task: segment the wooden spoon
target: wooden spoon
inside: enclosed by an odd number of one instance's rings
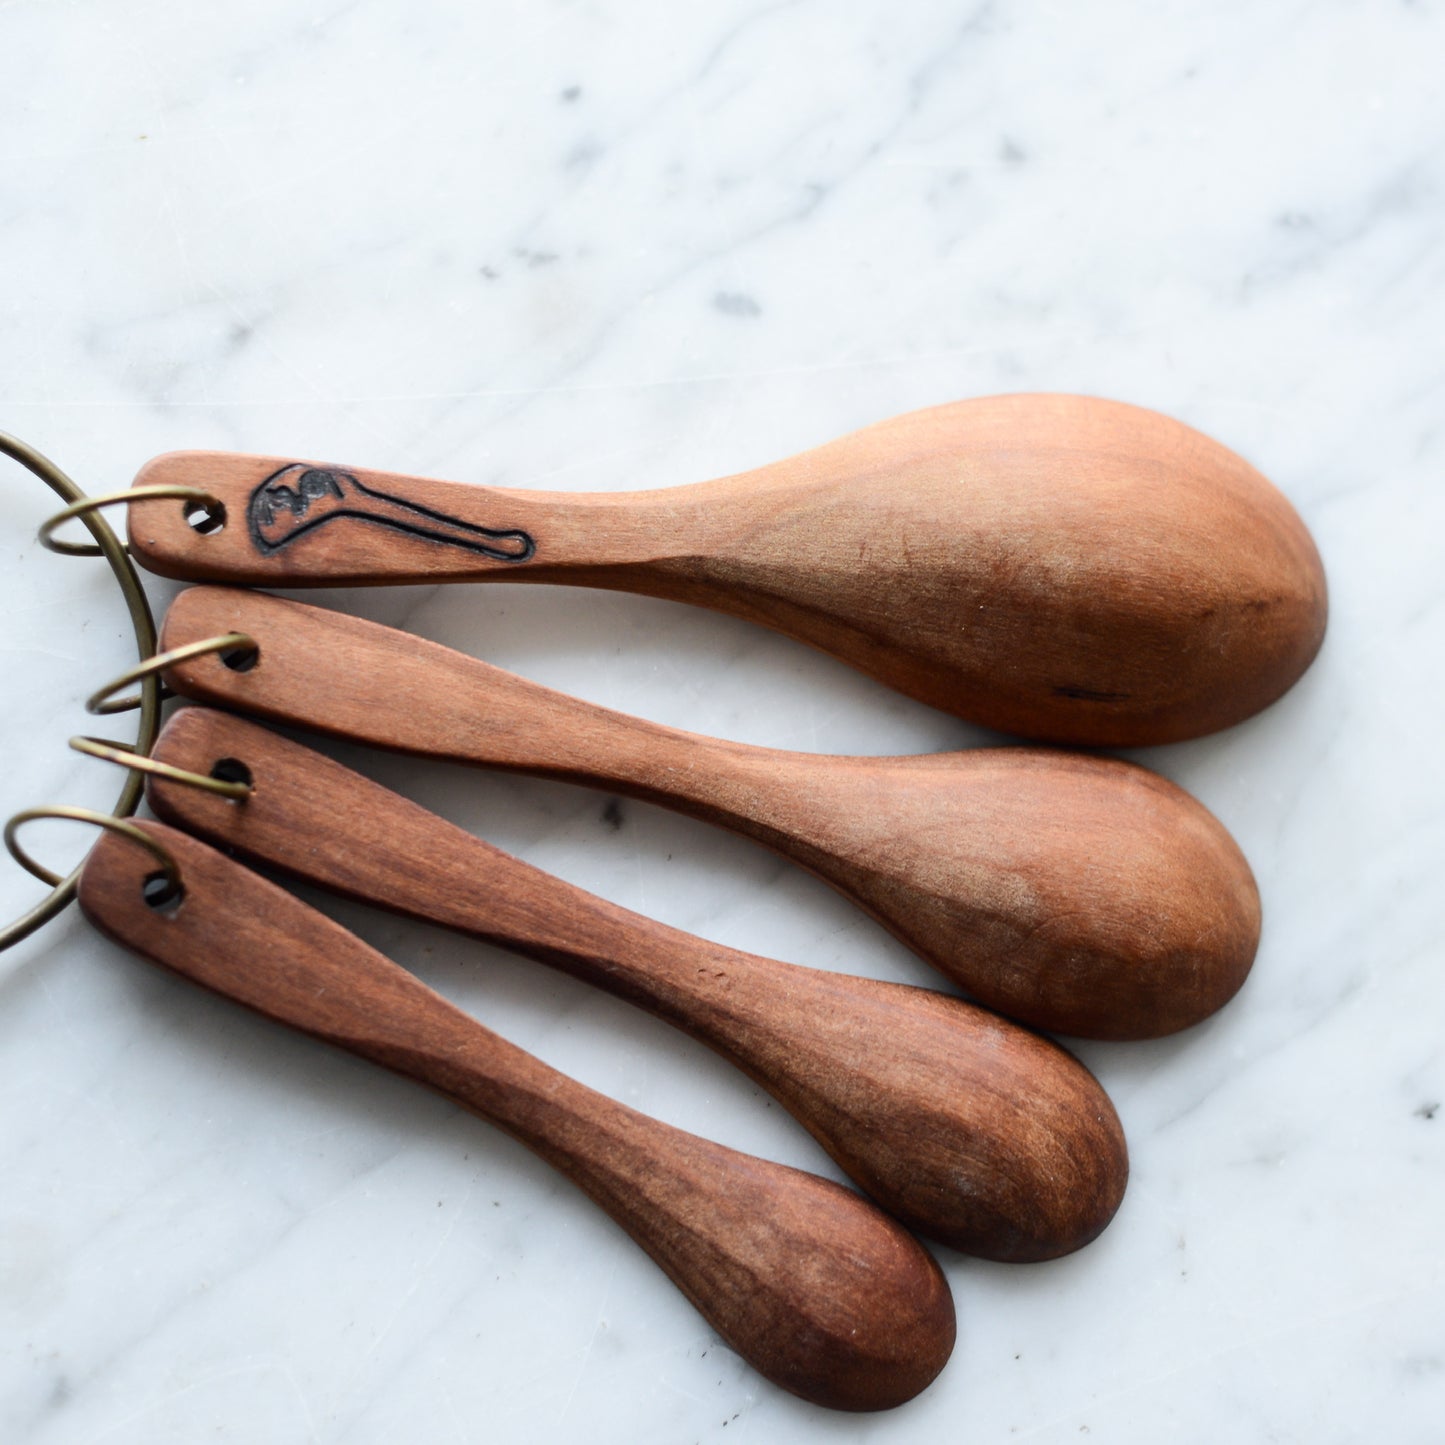
[[[100,931],[139,954],[268,1016],[422,1082],[511,1134],[575,1182],[644,1247],[734,1350],[771,1381],[815,1403],[846,1410],[877,1410],[901,1404],[926,1387],[944,1366],[954,1344],[955,1320],[949,1288],[934,1260],[905,1231],[851,1191],[812,1175],[732,1151],[651,1119],[585,1088],[492,1033],[315,910],[198,841],[159,823],[138,825],[170,851],[180,868],[185,893],[179,904],[159,911],[145,901],[146,880],[156,878],[154,860],[122,838],[104,834],[87,859],[80,886],[80,904]]]
[[[1325,631],[1326,591],[1320,560],[1305,527],[1284,497],[1243,460],[1198,432],[1148,410],[1086,397],[1019,395],[956,403],[898,417],[771,466],[708,483],[601,496],[498,489],[272,457],[181,451],[152,460],[135,482],[203,487],[221,501],[225,525],[203,534],[189,525],[184,504],[153,501],[130,508],[130,546],[142,564],[168,577],[282,586],[462,581],[529,581],[613,588],[700,604],[775,628],[929,704],[1019,736],[1103,747],[1154,744],[1205,734],[1247,718],[1287,690],[1313,659]],[[216,509],[197,525],[216,528]]]
[[[174,715],[152,752],[156,759],[195,773],[248,777],[252,793],[241,803],[152,777],[150,799],[160,816],[217,845],[325,888],[518,951],[637,1004],[713,1047],[772,1093],[874,1200],[909,1227],[962,1250],[996,1260],[1029,1261],[1055,1257],[1087,1244],[1107,1225],[1122,1198],[1128,1168],[1123,1132],[1108,1097],[1085,1068],[1055,1044],[959,1000],[926,990],[795,966],[735,951],[628,912],[515,859],[330,759],[238,718],[190,707]]]
[[[792,753],[713,740],[631,718],[544,688],[433,643],[354,617],[255,592],[192,587],[173,601],[162,634],[167,648],[238,630],[256,639],[260,655],[246,672],[211,654],[168,668],[168,684],[193,698],[375,746],[590,784],[658,803],[745,834],[798,861],[856,901],[918,953],[989,1006],[1035,1026],[1080,1036],[1120,1039],[1163,1035],[1199,1021],[1231,998],[1250,969],[1259,935],[1259,900],[1250,870],[1226,830],[1182,790],[1140,768],[1114,760],[1035,749],[995,749],[895,758],[851,758]]]

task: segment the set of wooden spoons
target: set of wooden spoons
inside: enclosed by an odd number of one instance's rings
[[[1112,1040],[1157,1037],[1207,1017],[1240,988],[1259,940],[1259,900],[1247,863],[1218,821],[1177,787],[1120,760],[1031,746],[890,758],[813,756],[721,742],[610,712],[371,622],[232,586],[197,586],[179,594],[162,630],[164,680],[195,703],[173,717],[152,754],[149,799],[164,822],[140,825],[174,870],[107,835],[87,860],[80,902],[101,929],[132,948],[262,1012],[423,1081],[502,1127],[560,1168],[630,1231],[736,1350],[783,1388],[837,1409],[879,1409],[910,1399],[942,1369],[953,1344],[953,1305],[940,1270],[907,1230],[994,1260],[1045,1260],[1087,1244],[1113,1217],[1128,1175],[1123,1133],[1109,1099],[1082,1065],[1032,1028]],[[764,623],[827,650],[916,698],[1033,740],[1117,747],[1197,736],[1246,718],[1288,689],[1319,648],[1325,621],[1324,578],[1311,540],[1287,501],[1243,461],[1188,428],[1136,407],[1048,395],[959,403],[887,422],[760,471],[684,488],[594,497],[506,491],[280,458],[177,452],[147,465],[130,496],[130,548],[148,568],[189,580],[285,586],[463,580],[571,582],[683,599]],[[526,866],[355,773],[232,712],[388,749],[606,787],[736,830],[800,863],[849,896],[978,1002],[742,954],[643,919]],[[601,1098],[502,1041],[331,922],[225,854],[519,951],[635,1002],[711,1046],[780,1100],[875,1203],[812,1176],[727,1151]]]

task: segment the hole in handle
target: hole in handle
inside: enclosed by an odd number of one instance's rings
[[[253,775],[249,767],[239,759],[229,757],[218,760],[209,771],[209,776],[217,781],[242,784],[249,789],[254,787]]]
[[[244,673],[253,669],[259,660],[259,647],[253,644],[242,644],[222,650],[219,654],[221,662],[233,672]]]
[[[227,518],[225,504],[214,497],[191,502],[186,506],[184,514],[187,524],[199,535],[210,535],[224,530]]]
[[[179,880],[162,871],[158,870],[147,875],[142,883],[142,897],[148,907],[157,912],[173,915],[185,897],[185,890]]]

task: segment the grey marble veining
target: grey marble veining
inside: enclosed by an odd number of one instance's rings
[[[163,1445],[217,1437],[271,1442],[802,1441],[1436,1442],[1445,1408],[1444,765],[1441,760],[1445,431],[1445,13],[1438,4],[822,4],[346,4],[182,9],[156,0],[0,4],[0,426],[40,445],[93,491],[123,485],[149,455],[191,445],[288,453],[514,486],[603,491],[695,481],[766,462],[889,415],[962,396],[1046,388],[1116,396],[1179,416],[1247,456],[1291,496],[1319,541],[1332,584],[1332,627],[1318,664],[1276,708],[1222,736],[1138,756],[1194,792],[1234,830],[1260,879],[1267,929],[1253,978],[1227,1010],[1176,1040],[1078,1048],[1116,1099],[1133,1148],[1131,1189],[1115,1225],[1079,1256],[1022,1270],[940,1255],[960,1307],[957,1354],[925,1396],[887,1417],[834,1417],[776,1392],[735,1359],[625,1235],[517,1145],[414,1088],[179,985],[99,940],[72,914],[0,960],[0,1439],[38,1445]],[[828,753],[963,747],[983,736],[766,631],[669,603],[560,589],[405,589],[320,596],[609,706],[728,738]],[[658,810],[589,791],[335,751],[520,856],[644,913],[758,953],[919,984],[935,975],[830,890],[752,845]],[[335,915],[516,1042],[621,1100],[733,1145],[833,1175],[831,1163],[776,1105],[689,1040],[564,978],[433,930],[338,906]],[[2,807],[110,801],[119,776],[64,749],[69,733],[102,731],[80,700],[130,659],[123,613],[100,565],[50,557],[31,541],[48,497],[12,467],[0,482]],[[86,837],[56,825],[25,839],[57,866],[79,858]],[[0,913],[18,913],[39,888],[5,864]]]

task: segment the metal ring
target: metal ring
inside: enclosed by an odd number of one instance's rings
[[[96,540],[121,589],[134,630],[138,657],[146,657],[155,652],[157,638],[155,621],[136,568],[126,554],[125,547],[103,518],[93,512],[82,515],[82,522]],[[29,911],[0,929],[0,951],[18,943],[61,912],[74,899],[80,871],[78,867],[71,875],[53,887],[51,893]],[[57,466],[37,450],[8,434],[0,431],[0,452],[22,465],[67,502],[82,500],[86,494]],[[150,678],[142,683],[140,720],[136,745],[139,752],[148,753],[159,732],[161,691],[158,679]],[[113,811],[117,818],[133,814],[142,796],[144,779],[136,772],[127,775]]]
[[[254,785],[237,781],[229,782],[173,766],[148,755],[138,753],[131,745],[82,735],[73,737],[68,741],[71,748],[88,756],[180,783],[236,801],[246,799]]]
[[[192,500],[212,508],[218,508],[224,517],[224,502],[202,489],[178,484],[166,484],[142,487],[95,496],[84,496],[48,519],[38,529],[37,540],[50,551],[67,556],[103,556],[102,547],[93,544],[73,543],[55,539],[53,533],[67,521],[110,505],[150,499],[167,499]]]
[[[166,668],[180,662],[211,653],[216,653],[243,646],[259,650],[258,645],[251,636],[239,632],[231,632],[174,648],[151,656],[111,681],[92,695],[85,703],[86,711],[98,715],[109,715],[133,709],[141,704],[143,695],[115,699],[112,695],[132,683],[153,677]]]
[[[87,822],[120,834],[145,847],[159,861],[169,883],[178,892],[183,889],[179,866],[169,850],[130,821],[88,809],[66,806],[53,806],[25,810],[13,816],[4,827],[4,843],[13,858],[36,877],[54,886],[62,884],[61,876],[35,862],[19,845],[15,835],[22,824],[36,819],[49,818]]]

